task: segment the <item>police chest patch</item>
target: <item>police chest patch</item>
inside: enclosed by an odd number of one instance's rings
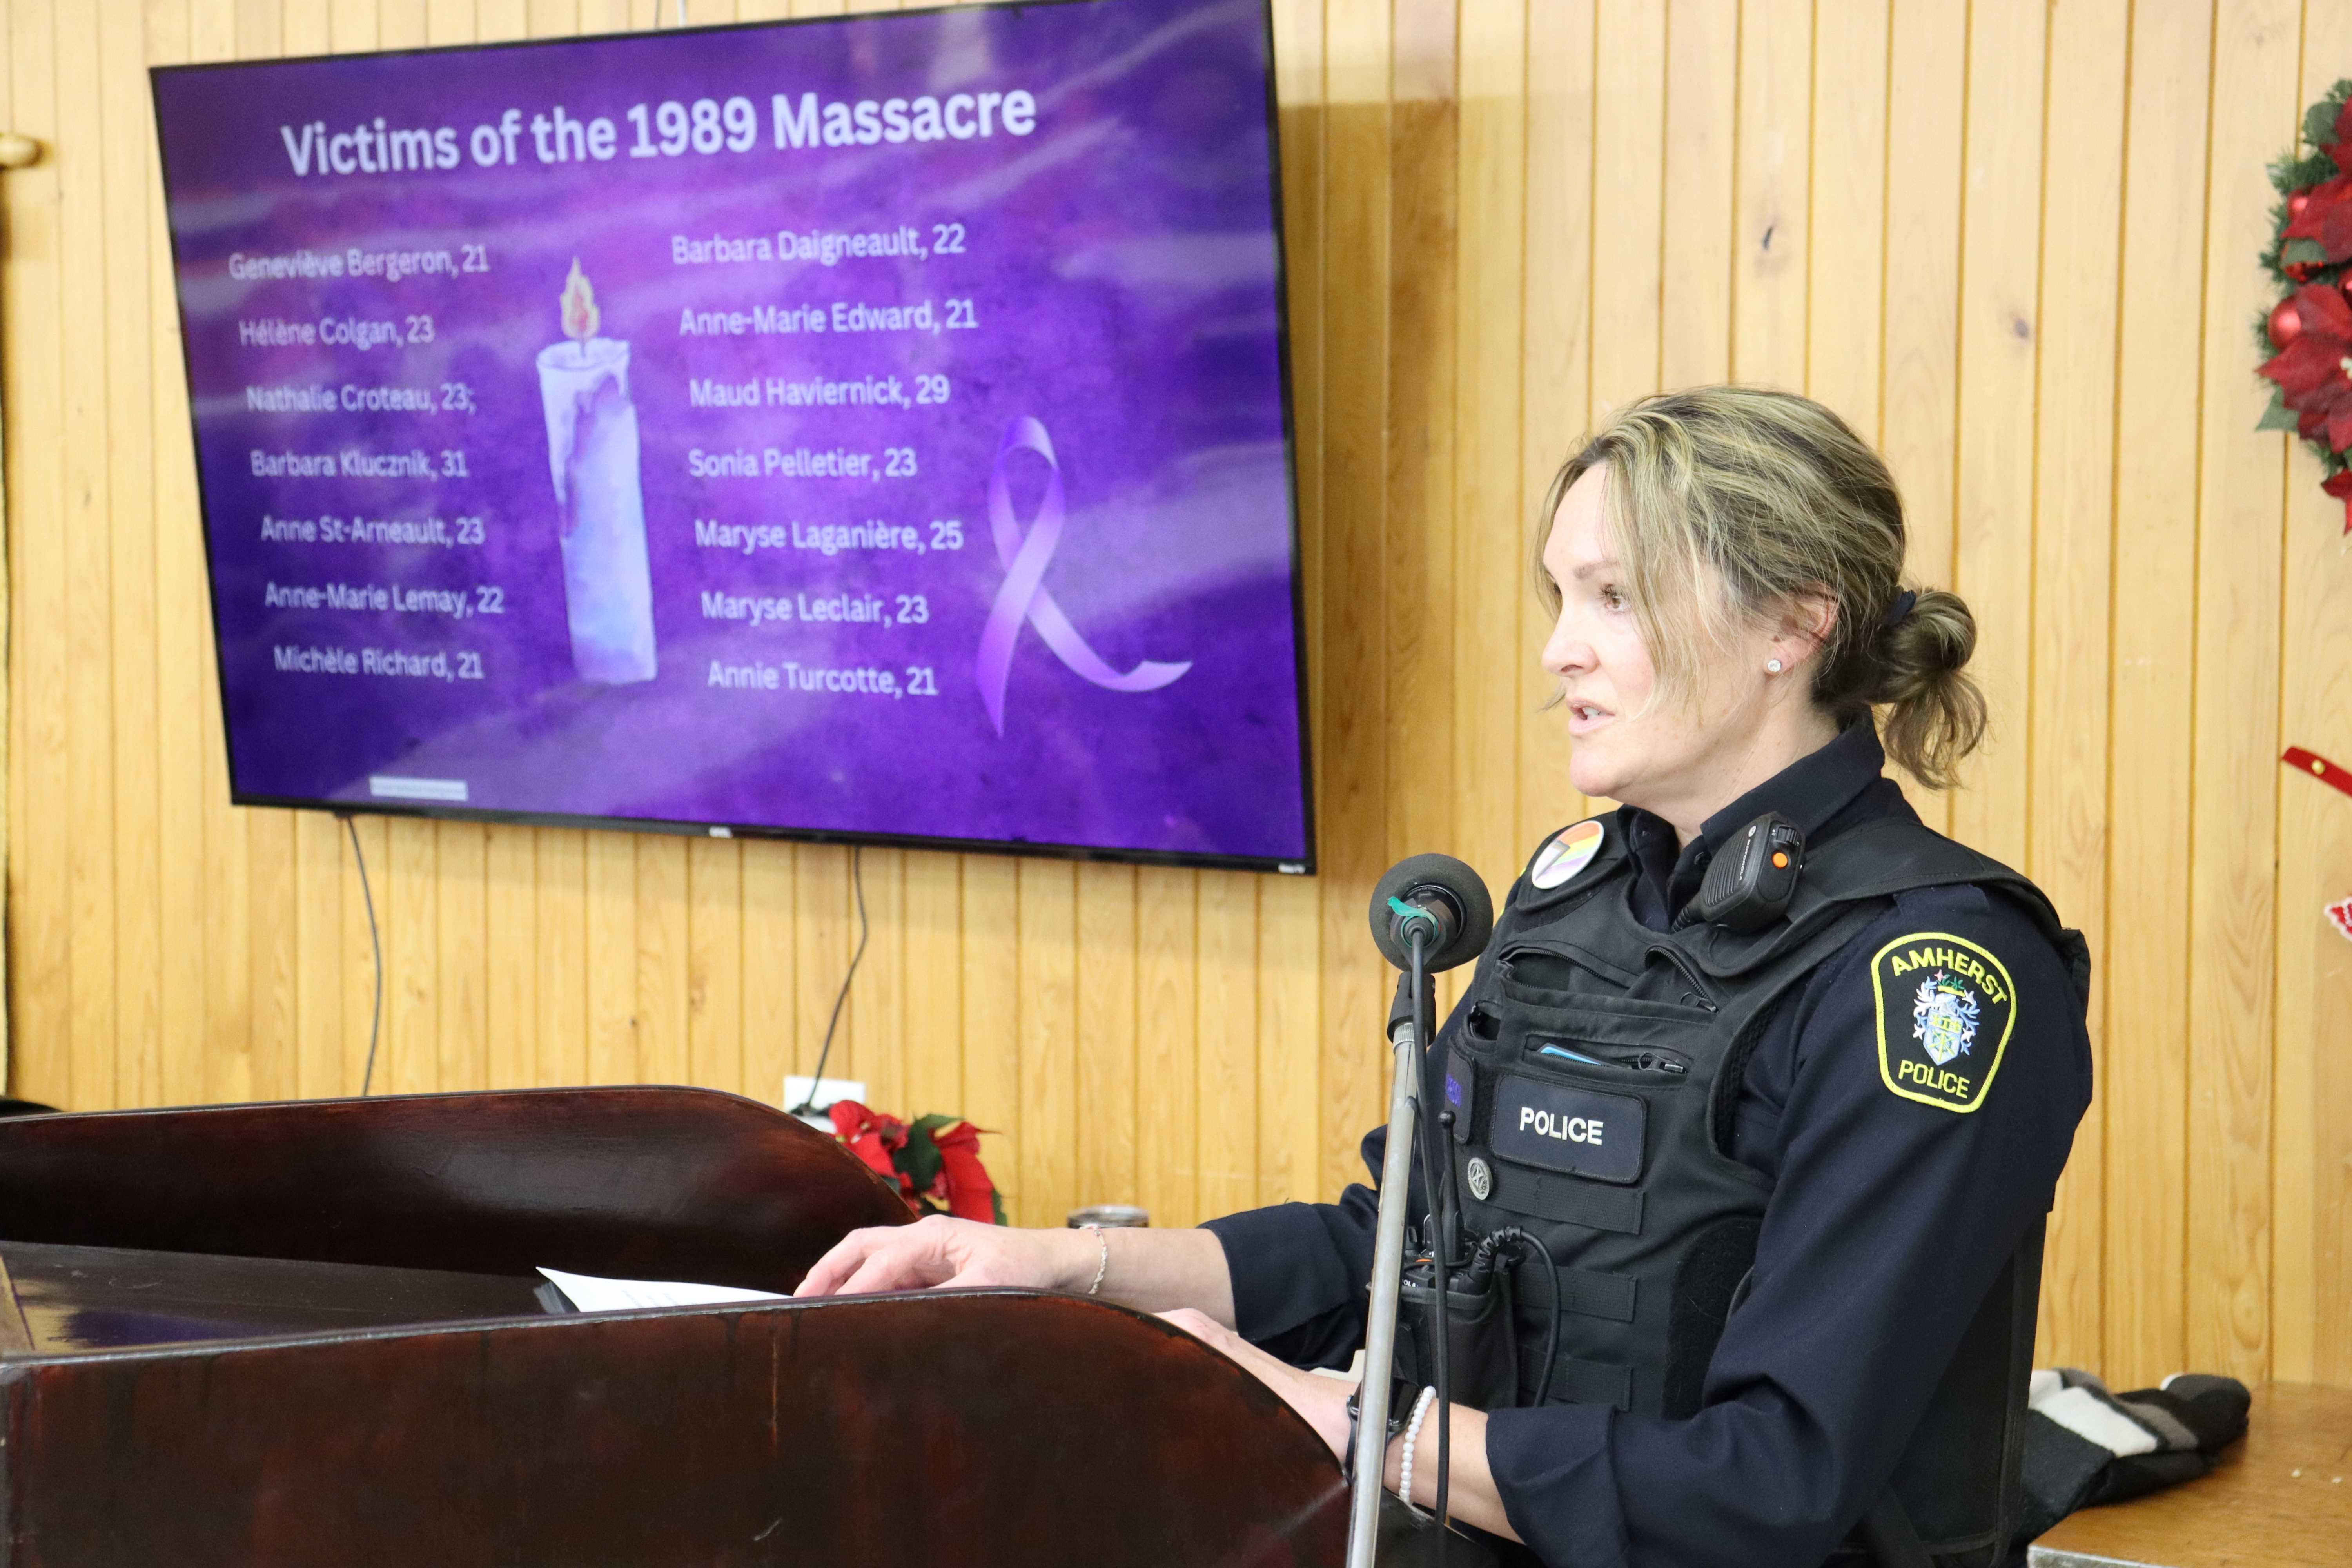
[[[1886,1088],[1899,1097],[1965,1114],[1981,1106],[2000,1066],[2015,1017],[2014,988],[2005,968],[1995,955],[1967,939],[1939,932],[1916,932],[1888,943],[1874,955],[1872,965],[1880,1068]]]
[[[1496,1153],[1516,1163],[1622,1184],[1638,1180],[1642,1173],[1647,1104],[1641,1098],[1566,1087],[1515,1075],[1503,1075],[1494,1085],[1491,1143]]]

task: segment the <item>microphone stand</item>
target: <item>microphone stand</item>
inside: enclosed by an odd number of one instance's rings
[[[1375,944],[1402,973],[1388,1023],[1393,1058],[1390,1118],[1380,1180],[1373,1267],[1369,1287],[1364,1371],[1356,1397],[1347,1568],[1371,1568],[1377,1549],[1404,1258],[1403,1247],[1412,1164],[1417,1153],[1424,1161],[1431,1207],[1429,1239],[1433,1296],[1430,1371],[1433,1373],[1438,1449],[1436,1568],[1445,1564],[1450,1453],[1448,1342],[1452,1335],[1448,1274],[1453,1240],[1445,1215],[1452,1186],[1451,1152],[1421,1146],[1420,1093],[1436,1006],[1431,973],[1468,961],[1487,944],[1494,921],[1489,893],[1473,868],[1448,856],[1413,856],[1391,868],[1374,887],[1369,914]],[[1451,1112],[1439,1117],[1439,1125],[1450,1126]]]
[[[1391,1026],[1393,1071],[1387,1139],[1381,1171],[1362,1380],[1358,1393],[1359,1422],[1356,1436],[1347,1568],[1372,1568],[1384,1473],[1411,1171],[1415,1145],[1423,1042],[1416,1026],[1417,1005],[1408,1005]],[[1413,963],[1405,984],[1422,984],[1426,933],[1416,925],[1410,936]]]

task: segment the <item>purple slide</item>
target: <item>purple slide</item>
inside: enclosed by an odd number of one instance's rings
[[[1300,870],[1312,866],[1265,0],[1073,0],[435,51],[166,68],[154,73],[236,800],[248,803],[983,845]]]

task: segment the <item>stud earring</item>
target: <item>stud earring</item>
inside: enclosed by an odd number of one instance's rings
[[[1778,657],[1768,660],[1766,666],[1767,673],[1775,674],[1782,673],[1783,668],[1783,663]]]

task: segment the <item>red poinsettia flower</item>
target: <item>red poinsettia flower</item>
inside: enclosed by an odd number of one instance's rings
[[[2308,202],[2301,215],[2291,220],[2283,232],[2286,238],[2312,240],[2320,246],[2331,266],[2352,258],[2352,174],[2342,174],[2314,187],[2307,193]]]
[[[2352,308],[2337,289],[2313,283],[2297,289],[2292,300],[2302,331],[2282,352],[2260,367],[2259,373],[2278,384],[2284,404],[2297,415],[2299,434],[2308,439],[2324,441],[2331,451],[2342,452],[2352,446]]]
[[[2325,150],[2339,169],[2339,175],[2308,190],[2305,207],[2283,231],[2285,237],[2311,240],[2320,245],[2331,265],[2352,259],[2352,100],[2348,100],[2337,116],[2335,142]]]
[[[2345,532],[2352,535],[2352,469],[2333,475],[2323,482],[2322,489],[2325,493],[2344,502],[2346,509]],[[2352,935],[2352,929],[2347,929],[2347,935]]]

